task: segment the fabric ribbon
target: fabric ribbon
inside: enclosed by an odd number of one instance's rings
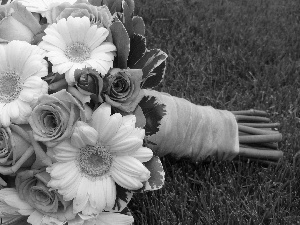
[[[165,93],[152,90],[145,90],[145,95],[156,97],[159,103],[162,103],[166,105],[166,114],[161,121],[161,124],[157,133],[148,137],[148,140],[155,143],[156,145],[150,144],[150,148],[160,156],[171,154],[177,157],[189,157],[196,161],[203,160],[209,157],[215,158],[218,160],[232,160],[239,152],[238,126],[235,117],[231,112],[224,110],[217,110],[210,106],[204,106],[196,105],[182,98],[175,97]]]

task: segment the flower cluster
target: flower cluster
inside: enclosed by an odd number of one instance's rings
[[[133,1],[117,0],[91,1],[83,0],[16,0],[0,5],[0,186],[0,209],[1,224],[14,224],[53,225],[66,224],[73,225],[120,224],[133,224],[133,217],[128,213],[127,205],[134,192],[160,189],[164,181],[164,173],[160,161],[146,145],[145,132],[145,108],[138,105],[145,97],[142,87],[147,88],[160,82],[164,72],[166,54],[159,50],[147,50],[144,35],[144,24],[141,17],[133,16],[134,5]]]

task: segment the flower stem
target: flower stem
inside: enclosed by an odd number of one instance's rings
[[[277,131],[262,129],[255,128],[246,126],[239,124],[238,125],[238,130],[245,133],[252,134],[258,134],[256,135],[265,134],[274,134],[278,133]]]
[[[264,111],[257,110],[232,111],[237,121],[238,125],[239,136],[240,150],[238,158],[246,158],[252,161],[267,162],[277,161],[283,156],[283,152],[278,149],[278,142],[282,140],[282,136],[276,129],[281,125],[278,123],[270,123],[271,120],[268,117],[268,113]]]
[[[243,144],[244,143],[256,143],[273,142],[278,142],[282,140],[282,136],[279,132],[278,134],[259,135],[244,135],[239,137],[239,142]]]
[[[283,153],[282,151],[274,150],[261,150],[253,148],[248,148],[240,147],[239,155],[242,156],[249,158],[264,159],[274,161],[278,161],[283,157]]]
[[[264,111],[251,109],[249,110],[235,111],[231,111],[231,113],[233,113],[235,115],[241,115],[254,116],[258,116],[267,117],[268,115],[268,113]]]
[[[277,128],[281,125],[278,123],[239,123],[237,124],[250,127],[257,128]]]
[[[270,119],[266,117],[257,116],[241,115],[235,115],[237,122],[241,121],[254,122],[266,122],[266,123],[270,122]]]

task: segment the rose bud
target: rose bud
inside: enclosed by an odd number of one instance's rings
[[[76,85],[81,93],[86,95],[90,95],[94,94],[98,96],[101,92],[103,87],[103,81],[99,73],[96,71],[90,68],[86,68],[82,69],[76,69],[74,73],[76,84]]]

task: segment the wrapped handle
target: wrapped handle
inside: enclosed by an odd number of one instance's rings
[[[151,90],[145,90],[146,95],[156,97],[159,102],[166,105],[166,114],[161,121],[158,133],[147,137],[149,141],[155,143],[156,145],[150,144],[150,148],[154,150],[159,156],[163,156],[167,154],[171,154],[177,157],[189,157],[196,161],[203,160],[209,157],[215,157],[219,160],[231,160],[239,154],[239,147],[238,126],[235,117],[231,112],[224,110],[217,110],[209,106],[202,106],[196,105],[184,99],[175,97],[168,94]]]

